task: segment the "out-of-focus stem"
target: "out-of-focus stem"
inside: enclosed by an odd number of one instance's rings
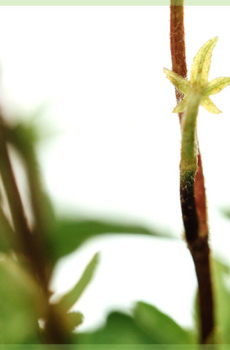
[[[35,276],[38,281],[41,291],[44,295],[45,308],[47,311],[48,320],[45,334],[45,342],[55,344],[66,343],[67,339],[62,326],[61,321],[53,311],[51,312],[52,307],[49,303],[49,281],[46,272],[46,264],[44,258],[43,246],[37,236],[32,233],[28,225],[21,198],[16,181],[7,146],[7,132],[5,123],[4,123],[2,115],[0,115],[0,170],[2,177],[3,183],[7,196],[15,230],[20,248],[27,260],[31,269],[31,273]]]

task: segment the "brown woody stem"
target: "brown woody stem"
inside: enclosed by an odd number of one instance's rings
[[[199,149],[198,147],[197,164],[196,173],[192,173],[190,178],[185,179],[181,177],[180,186],[181,206],[186,238],[194,263],[197,277],[198,285],[200,324],[200,343],[207,343],[214,329],[214,315],[213,294],[211,276],[210,260],[209,255],[208,232],[206,201],[202,163]],[[173,71],[186,78],[187,72],[185,49],[184,20],[184,0],[171,0],[170,13],[170,37],[172,65]],[[176,91],[177,103],[184,98],[180,92]],[[180,124],[183,118],[183,113],[179,113]]]

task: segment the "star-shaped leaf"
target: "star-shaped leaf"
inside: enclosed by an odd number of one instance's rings
[[[215,37],[204,44],[198,52],[193,61],[193,63],[191,71],[190,80],[192,84],[204,85],[207,81],[210,68],[212,52],[215,46],[218,39],[219,38]]]
[[[208,83],[204,91],[204,95],[212,95],[216,94],[222,90],[227,86],[230,84],[230,78],[226,77],[221,77],[219,78],[213,79],[212,81]]]
[[[190,81],[175,73],[167,69],[163,69],[167,77],[180,92],[184,94],[184,99],[174,108],[173,113],[179,113],[185,111],[187,107],[188,101],[191,95],[199,96],[200,104],[207,110],[212,113],[216,114],[221,112],[210,99],[209,96],[216,94],[222,90],[227,86],[230,85],[230,78],[226,77],[220,77],[208,82],[208,76],[210,68],[212,52],[215,46],[217,41],[217,36],[204,44],[198,52],[193,61],[192,69],[191,70]]]
[[[174,72],[169,70],[166,68],[164,68],[164,71],[167,77],[180,92],[184,94],[188,94],[190,91],[190,83],[185,79],[181,76]]]
[[[221,112],[215,104],[213,103],[209,97],[208,97],[201,99],[201,105],[208,111],[214,114],[217,114],[221,113]]]

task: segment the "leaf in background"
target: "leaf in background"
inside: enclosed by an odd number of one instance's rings
[[[68,313],[65,317],[66,325],[68,333],[70,333],[74,331],[74,329],[83,323],[83,318],[84,320],[83,314],[79,312],[70,312],[72,313]]]
[[[38,335],[39,331],[36,312],[37,306],[39,309],[39,293],[35,283],[19,265],[19,263],[8,257],[2,254],[0,257],[0,343],[9,343],[13,344],[24,343],[34,343],[39,342],[39,337]]]
[[[93,332],[78,334],[76,337],[78,343],[83,344],[152,344],[152,338],[143,332],[135,323],[132,317],[126,314],[119,312],[113,312],[108,315],[107,320],[105,326]]]
[[[128,222],[103,220],[89,219],[59,219],[53,231],[50,231],[47,244],[47,248],[49,251],[51,258],[54,262],[66,255],[70,254],[78,248],[90,238],[108,234],[141,234],[165,238],[173,238],[173,236],[169,234],[165,234],[135,223],[136,222]]]
[[[229,311],[230,295],[230,290],[226,284],[227,279],[230,280],[230,267],[221,262],[217,260],[212,260],[213,274],[214,287],[216,306],[215,311],[216,309],[217,329],[217,340],[224,344],[230,344],[230,315]]]
[[[99,255],[100,254],[96,253],[91,260],[85,269],[80,279],[74,287],[61,298],[57,304],[57,306],[63,310],[67,311],[73,307],[73,306],[78,300],[90,282],[93,276],[98,263],[99,257]]]
[[[143,302],[138,302],[134,310],[134,318],[137,325],[147,334],[152,338],[152,343],[163,344],[191,344],[192,340],[190,335],[188,331],[184,329],[180,326],[172,319],[170,317],[163,313],[153,306]]]
[[[220,210],[222,214],[225,218],[230,219],[230,208],[228,207],[224,207],[226,208],[221,208],[221,210]]]

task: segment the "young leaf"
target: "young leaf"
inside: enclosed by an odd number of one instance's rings
[[[209,82],[204,91],[204,95],[213,95],[219,93],[221,91],[230,84],[230,78],[226,77],[219,77],[221,78],[217,78]]]
[[[215,79],[208,83],[208,76],[210,68],[211,58],[212,52],[215,45],[217,41],[217,38],[214,38],[205,43],[194,58],[191,73],[190,80],[188,81],[181,76],[167,69],[163,69],[168,79],[173,83],[175,87],[185,95],[183,100],[174,108],[173,112],[182,112],[186,110],[191,114],[192,110],[188,111],[188,106],[190,103],[190,109],[197,110],[196,115],[198,112],[199,103],[210,112],[215,114],[221,112],[208,97],[211,95],[218,93],[228,85],[230,84],[230,78],[224,77]]]
[[[98,264],[99,257],[99,253],[96,253],[91,260],[85,269],[80,279],[75,286],[60,299],[57,305],[59,307],[63,310],[66,310],[66,312],[73,307],[73,306],[78,300],[90,282],[94,274],[96,268]]]
[[[164,72],[169,80],[170,80],[180,92],[184,94],[188,94],[190,90],[190,84],[187,80],[176,73],[165,68],[164,67]]]
[[[194,59],[190,78],[191,83],[195,83],[199,82],[200,85],[203,85],[208,80],[208,76],[210,68],[211,58],[212,52],[215,46],[218,39],[219,38],[215,37],[204,44],[198,52]]]
[[[213,103],[209,97],[208,97],[201,99],[201,105],[208,111],[214,114],[218,114],[221,113],[221,110]]]
[[[134,318],[137,325],[147,334],[152,338],[154,343],[161,344],[188,344],[193,342],[190,335],[188,331],[184,329],[180,326],[172,319],[170,317],[163,313],[153,306],[143,302],[138,302],[134,310]]]

